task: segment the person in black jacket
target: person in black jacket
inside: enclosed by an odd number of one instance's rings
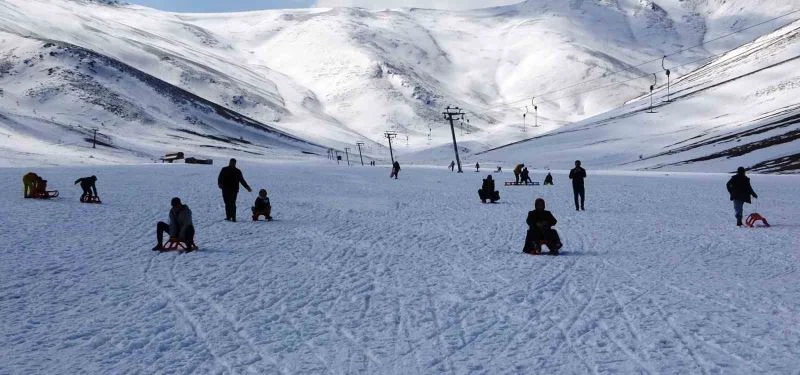
[[[97,180],[97,177],[93,175],[93,176],[81,178],[77,179],[74,184],[76,185],[80,183],[83,192],[80,198],[80,202],[89,201],[94,197],[98,197],[98,195],[95,184]]]
[[[586,171],[581,167],[581,163],[578,159],[575,162],[575,168],[570,171],[569,177],[572,181],[575,205],[576,211],[580,210],[584,210],[585,192],[584,180],[586,177]]]
[[[528,184],[533,184],[533,182],[531,178],[530,177],[530,173],[527,167],[525,167],[522,169],[521,176],[521,183]]]
[[[265,216],[267,221],[272,221],[271,212],[271,205],[270,200],[267,195],[267,191],[265,189],[261,189],[257,198],[255,199],[254,206],[251,208],[253,215],[252,217],[253,221],[257,221],[261,215]]]
[[[745,174],[746,170],[742,167],[739,167],[736,174],[727,182],[726,186],[730,196],[730,200],[734,202],[735,215],[737,226],[742,226],[743,212],[743,207],[744,203],[751,203],[751,196],[757,200],[758,196],[754,191],[750,183],[750,179]]]
[[[558,255],[559,249],[563,246],[556,230],[551,228],[558,223],[550,211],[545,210],[545,202],[541,197],[535,200],[535,207],[534,211],[530,211],[526,221],[529,227],[527,233],[523,253],[536,254],[541,253],[541,248],[542,244],[546,245],[550,251],[550,255]]]
[[[400,169],[400,165],[398,161],[394,161],[392,165],[392,170],[390,174],[390,178],[398,179],[399,172],[401,168]]]
[[[490,200],[491,203],[496,203],[500,199],[499,192],[495,190],[495,184],[491,175],[488,175],[486,179],[483,180],[482,188],[478,192],[482,203],[486,203],[486,200]]]
[[[544,180],[544,185],[554,185],[553,180],[553,178],[550,172],[548,172],[548,173]]]
[[[225,220],[236,222],[236,200],[238,195],[240,183],[248,192],[251,192],[252,190],[244,179],[241,172],[236,166],[236,159],[230,159],[229,166],[222,168],[222,169],[218,177],[218,186],[222,191],[223,199],[225,204],[226,218]]]

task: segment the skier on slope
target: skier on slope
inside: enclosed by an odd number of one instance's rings
[[[545,202],[541,197],[535,200],[535,209],[529,212],[526,221],[529,227],[526,237],[523,252],[530,254],[540,254],[542,244],[546,245],[550,251],[550,255],[558,255],[559,249],[563,246],[556,230],[551,228],[558,223],[550,211],[545,210]]]
[[[187,252],[193,251],[194,247],[194,236],[195,232],[192,220],[192,212],[187,205],[184,205],[179,198],[176,197],[171,199],[171,208],[169,212],[169,224],[162,222],[158,222],[156,230],[157,240],[157,245],[151,250],[156,251],[164,251],[163,240],[163,234],[166,233],[170,235],[170,242],[181,242],[185,243]]]
[[[486,203],[486,200],[490,200],[491,203],[495,203],[500,199],[499,192],[495,190],[495,184],[492,175],[488,175],[486,179],[483,180],[482,187],[478,192],[482,203]]]
[[[244,179],[241,172],[236,166],[236,159],[231,158],[227,167],[222,168],[218,177],[218,185],[222,192],[225,208],[227,221],[236,222],[236,200],[238,195],[240,183],[248,192],[252,192],[252,190]]]
[[[519,164],[514,167],[513,172],[515,176],[515,183],[520,183],[520,179],[522,170],[525,166],[524,164]]]
[[[751,203],[751,196],[757,200],[758,196],[754,191],[750,183],[750,179],[745,174],[746,170],[742,167],[739,167],[736,174],[727,182],[726,186],[730,196],[730,200],[734,202],[734,207],[737,226],[742,226],[743,212],[743,207],[744,203]]]
[[[392,170],[390,174],[390,178],[398,179],[399,172],[401,168],[400,169],[400,165],[398,161],[394,161],[392,165]]]
[[[582,168],[580,160],[575,160],[575,167],[570,172],[569,177],[572,181],[574,197],[575,206],[577,211],[584,210],[585,192],[584,179],[587,177],[585,169]]]
[[[75,181],[74,185],[80,184],[83,191],[80,200],[82,202],[86,201],[90,201],[93,197],[97,199],[98,195],[97,190],[95,184],[97,180],[97,176],[91,175],[93,176],[80,178]]]

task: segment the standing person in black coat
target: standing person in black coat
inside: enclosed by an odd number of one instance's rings
[[[584,180],[586,177],[586,171],[581,167],[581,163],[578,159],[575,162],[575,167],[570,172],[569,177],[572,181],[575,205],[576,211],[580,210],[584,210],[585,192]],[[578,201],[580,196],[580,202]]]
[[[728,191],[730,194],[730,200],[734,202],[735,215],[737,226],[742,226],[743,212],[743,207],[744,203],[751,203],[751,196],[757,200],[758,196],[754,191],[750,183],[750,179],[745,175],[746,169],[740,166],[737,170],[737,174],[731,177],[726,186]]]
[[[550,251],[550,255],[558,255],[559,249],[563,246],[556,230],[551,228],[558,223],[550,211],[545,210],[545,202],[541,197],[535,200],[535,209],[529,212],[526,221],[529,227],[526,237],[525,244],[523,250],[524,253],[535,254],[541,253],[541,248],[542,244],[546,245]]]
[[[390,178],[394,177],[394,179],[398,179],[399,172],[401,168],[400,169],[400,165],[398,161],[394,161],[392,166],[392,170],[390,174]]]
[[[236,222],[236,200],[238,195],[240,183],[248,192],[251,192],[252,190],[244,179],[241,172],[236,166],[236,159],[230,159],[229,166],[222,168],[222,169],[218,177],[218,186],[222,191],[223,199],[225,204],[226,218],[225,220],[229,221]]]
[[[495,190],[495,184],[491,175],[488,175],[486,179],[483,180],[482,188],[478,192],[482,203],[486,203],[486,200],[490,200],[491,203],[495,203],[500,199],[499,192]]]

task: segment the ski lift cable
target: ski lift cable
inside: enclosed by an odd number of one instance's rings
[[[800,12],[800,8],[792,11],[752,25],[743,28],[733,32],[719,36],[703,42],[666,54],[661,57],[656,58],[622,69],[603,74],[602,76],[580,82],[539,94],[537,96],[543,96],[562,91],[623,73],[666,58],[675,55],[724,39],[743,32],[752,29],[788,16]],[[493,110],[507,108],[512,108],[514,104],[526,101],[532,96],[528,95],[523,98],[517,100],[513,100],[503,105],[497,106],[486,106],[482,107],[487,110],[477,114],[489,113]],[[742,46],[738,46],[725,52],[729,52]],[[675,67],[681,67],[689,64],[683,64]],[[787,24],[780,27],[787,26]],[[712,56],[719,56],[720,54]]]

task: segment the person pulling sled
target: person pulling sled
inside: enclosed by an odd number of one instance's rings
[[[546,245],[550,251],[550,255],[558,255],[562,245],[560,238],[556,230],[551,228],[557,224],[557,221],[550,211],[545,210],[545,202],[541,197],[535,200],[535,209],[529,212],[526,221],[529,227],[527,233],[523,250],[524,253],[535,255],[541,254],[542,245]]]
[[[153,247],[152,251],[160,251],[181,250],[187,252],[197,250],[197,246],[194,242],[194,237],[195,231],[192,219],[192,212],[187,205],[184,205],[179,198],[176,197],[171,199],[171,208],[169,212],[169,224],[162,222],[158,222],[156,230],[157,241],[157,245]],[[166,245],[163,244],[163,233],[169,234],[170,238]]]
[[[54,190],[55,191],[47,191],[47,180],[44,180],[42,177],[32,173],[30,173],[23,176],[23,183],[25,186],[26,198],[43,199],[47,199],[54,198],[59,196],[59,192]],[[28,181],[26,182],[26,176]]]
[[[85,203],[101,203],[95,185],[98,177],[94,176],[80,178],[76,180],[74,184],[76,185],[80,183],[83,192],[80,198],[80,202]]]
[[[757,199],[758,195],[754,191],[750,183],[750,179],[745,175],[746,171],[744,167],[739,167],[736,174],[727,182],[726,187],[730,195],[730,199],[734,204],[736,223],[737,226],[743,226],[743,209],[744,203],[751,203],[751,197]]]
[[[488,200],[492,203],[496,203],[500,199],[499,192],[495,190],[495,184],[492,176],[488,175],[486,179],[483,180],[482,188],[478,190],[478,194],[483,204]]]
[[[269,193],[264,189],[260,189],[258,196],[255,200],[254,205],[251,209],[253,214],[252,217],[253,221],[259,221],[260,216],[264,216],[267,221],[272,221],[271,212],[271,206],[270,201],[267,195]]]

